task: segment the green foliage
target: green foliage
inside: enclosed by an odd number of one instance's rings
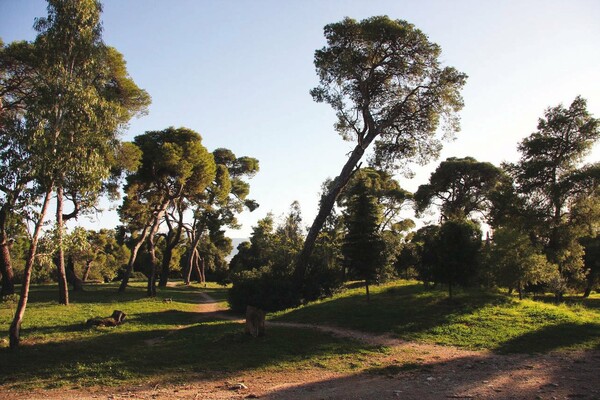
[[[364,181],[355,186],[355,191],[348,201],[345,213],[345,222],[347,231],[342,248],[345,263],[357,278],[365,281],[368,295],[368,284],[377,281],[380,270],[385,263],[384,254],[385,244],[379,232],[379,227],[382,217],[380,207]]]
[[[437,253],[437,263],[434,274],[434,280],[448,285],[450,298],[452,295],[452,290],[454,285],[465,286],[469,286],[473,284],[478,272],[479,253],[481,246],[481,231],[478,225],[472,221],[462,220],[451,220],[445,222],[440,228],[435,248]]]
[[[581,161],[600,137],[600,120],[592,117],[583,98],[577,97],[567,109],[561,105],[547,109],[538,124],[538,130],[518,144],[521,158],[517,164],[507,166],[517,185],[517,192],[521,198],[528,217],[524,222],[527,228],[535,239],[544,245],[544,251],[549,261],[557,265],[560,276],[551,283],[559,299],[567,290],[581,284],[583,277],[583,251],[577,239],[585,234],[585,228],[588,224],[577,217],[573,207],[580,198],[594,194],[597,189],[598,164],[580,167]]]
[[[416,159],[423,162],[438,153],[441,146],[439,141],[432,138],[441,120],[445,122],[448,133],[458,130],[458,120],[455,114],[463,105],[459,92],[466,80],[465,75],[450,67],[441,68],[439,61],[441,51],[440,47],[430,42],[425,34],[406,21],[390,19],[386,16],[378,16],[359,21],[347,18],[340,22],[327,25],[324,29],[327,46],[315,52],[315,63],[321,84],[310,92],[316,101],[329,103],[337,113],[336,130],[347,140],[355,139],[366,146],[377,137],[375,160],[378,165],[389,165],[399,162],[405,164],[408,159]]]
[[[495,230],[487,261],[490,263],[496,283],[504,287],[513,288],[517,289],[521,298],[522,292],[526,286],[542,284],[558,278],[558,271],[555,265],[550,264],[540,250],[535,248],[531,243],[530,238],[516,228],[512,227],[505,227]]]
[[[233,278],[233,285],[229,291],[228,298],[229,305],[232,310],[239,312],[245,312],[247,304],[268,311],[277,311],[298,306],[301,302],[295,290],[291,276],[281,274],[269,267],[265,267],[260,269],[251,271],[243,271],[237,274]]]
[[[439,206],[443,220],[469,218],[474,213],[479,212],[485,214],[490,207],[490,196],[500,183],[502,176],[501,171],[491,163],[479,162],[471,157],[459,158],[451,157],[442,162],[431,175],[428,184],[420,185],[415,195],[415,206],[418,215],[434,204]]]
[[[407,244],[399,261],[401,268],[406,269],[411,267],[416,270],[418,278],[423,281],[426,287],[431,283],[436,282],[436,271],[438,263],[437,245],[440,227],[436,225],[429,225],[421,228],[414,233]]]

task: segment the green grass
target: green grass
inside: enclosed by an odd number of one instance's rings
[[[125,294],[116,294],[117,285],[89,285],[84,293],[71,293],[71,303],[68,307],[57,305],[57,289],[55,285],[39,285],[33,287],[22,331],[23,346],[15,350],[8,349],[7,330],[14,313],[15,303],[11,301],[0,302],[0,386],[20,389],[149,383],[185,382],[207,376],[235,376],[243,372],[256,371],[313,369],[392,374],[423,368],[413,360],[389,365],[380,364],[390,353],[390,349],[375,347],[311,330],[279,327],[270,327],[265,337],[255,339],[244,335],[242,326],[233,322],[199,318],[196,309],[200,300],[199,292],[203,290],[222,303],[226,301],[227,289],[216,285],[186,287],[182,285],[160,289],[156,299],[146,298],[144,283],[133,283]],[[303,322],[344,327],[377,334],[391,333],[403,339],[503,352],[544,352],[560,349],[600,349],[600,296],[596,294],[584,302],[575,299],[558,306],[545,301],[519,300],[504,294],[461,292],[450,302],[445,291],[427,291],[417,282],[398,281],[372,288],[372,300],[368,304],[362,287],[351,288],[332,298],[269,316],[275,320]],[[128,314],[126,324],[112,328],[85,328],[85,320],[98,316],[109,316],[116,308]]]
[[[446,292],[439,290],[425,290],[421,284],[416,282],[396,281],[372,289],[371,302],[367,302],[362,286],[348,290],[337,296],[296,309],[282,312],[273,316],[277,320],[334,325],[378,334],[392,333],[403,339],[476,349],[488,349],[503,353],[522,352],[526,353],[543,352],[559,349],[585,349],[600,348],[600,311],[597,306],[600,296],[596,295],[584,303],[573,299],[570,304],[556,305],[538,301],[526,300],[520,301],[512,297],[496,293],[472,292],[459,293],[452,301],[448,300]]]
[[[346,370],[355,368],[357,359],[363,359],[364,369],[369,366],[368,360],[381,350],[313,331],[284,328],[270,328],[266,337],[254,339],[243,334],[243,326],[232,322],[199,319],[195,309],[200,299],[198,293],[201,289],[223,302],[226,297],[226,289],[215,285],[206,288],[178,286],[160,289],[157,299],[146,298],[144,283],[135,283],[123,294],[116,294],[116,285],[87,285],[85,293],[71,293],[71,304],[67,307],[56,304],[57,288],[53,285],[33,286],[22,330],[22,346],[15,350],[8,349],[7,330],[13,316],[15,304],[10,302],[0,303],[0,385],[19,389],[65,387],[83,387],[93,385],[113,385],[155,382],[178,382],[214,374],[236,374],[242,371],[278,369],[319,368]],[[110,315],[115,308],[128,314],[126,324],[111,328],[87,328],[83,325],[88,318]],[[172,302],[163,302],[162,298],[171,298]]]

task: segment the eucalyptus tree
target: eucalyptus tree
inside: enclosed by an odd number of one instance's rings
[[[431,175],[427,184],[420,185],[415,195],[415,206],[417,213],[421,213],[433,205],[439,206],[442,221],[453,219],[467,219],[477,212],[486,215],[491,206],[491,195],[499,186],[503,179],[502,171],[491,163],[478,161],[471,157],[460,158],[450,157],[441,163]]]
[[[33,92],[35,77],[33,66],[35,57],[32,44],[25,42],[16,42],[6,46],[0,41],[0,276],[2,276],[2,287],[0,292],[2,296],[14,293],[14,276],[10,253],[10,243],[14,238],[10,238],[9,229],[10,221],[23,218],[23,213],[32,202],[35,197],[31,191],[35,177],[36,163],[30,145],[34,140],[33,129],[27,126],[27,110],[26,105]]]
[[[600,120],[588,113],[586,101],[578,96],[567,109],[562,104],[547,109],[538,123],[537,131],[523,140],[518,147],[521,157],[517,163],[506,166],[516,182],[517,193],[523,201],[529,217],[527,222],[530,230],[543,245],[549,261],[557,265],[561,279],[556,284],[555,292],[558,299],[562,298],[568,283],[582,279],[583,265],[582,255],[583,250],[578,242],[576,220],[572,218],[572,206],[577,198],[593,193],[596,189],[600,171],[600,164],[582,165],[583,160],[600,137]]]
[[[144,112],[150,100],[146,92],[137,87],[127,73],[122,55],[115,49],[105,45],[102,40],[102,27],[100,22],[101,4],[95,0],[49,0],[47,17],[37,19],[35,25],[38,35],[34,43],[36,50],[36,71],[40,78],[36,82],[36,100],[31,106],[30,119],[42,136],[37,151],[46,155],[43,160],[41,173],[50,184],[46,189],[55,191],[57,200],[56,215],[58,249],[57,266],[59,280],[60,304],[68,304],[63,244],[62,246],[64,220],[76,217],[80,210],[94,205],[103,187],[102,182],[110,176],[110,160],[117,144],[119,130],[134,116]],[[73,201],[73,210],[69,213],[65,212],[65,198]]]
[[[171,127],[161,131],[149,131],[134,138],[134,144],[138,146],[142,154],[140,166],[136,172],[128,176],[125,190],[126,196],[119,210],[121,220],[131,231],[134,239],[130,258],[119,291],[123,292],[126,288],[139,250],[147,239],[150,260],[148,276],[148,296],[155,296],[157,261],[155,253],[156,235],[168,207],[183,197],[192,197],[200,195],[215,179],[216,167],[213,155],[202,145],[202,137],[191,129]]]
[[[442,143],[436,135],[441,122],[448,136],[459,130],[457,112],[464,106],[460,92],[466,80],[466,75],[451,67],[442,67],[440,61],[441,48],[431,42],[425,34],[406,21],[390,19],[386,16],[376,16],[358,22],[350,18],[325,26],[324,30],[327,46],[315,52],[315,64],[320,80],[320,85],[311,91],[314,101],[329,103],[336,112],[337,118],[335,129],[344,139],[352,141],[356,144],[340,173],[333,181],[328,192],[321,199],[318,213],[309,231],[295,269],[296,284],[302,284],[317,236],[335,203],[367,149],[374,143],[373,163],[386,167],[406,166],[410,162],[415,161],[423,163],[438,155]]]

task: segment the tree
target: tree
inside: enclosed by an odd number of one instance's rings
[[[556,266],[549,263],[543,254],[540,249],[536,249],[532,244],[529,237],[517,227],[503,227],[495,230],[491,247],[489,261],[492,265],[494,275],[497,283],[511,289],[516,288],[519,295],[519,299],[522,299],[523,289],[528,285],[535,285],[548,282],[555,278],[556,272]]]
[[[327,46],[315,52],[315,64],[321,85],[311,91],[314,101],[330,103],[339,118],[334,128],[346,139],[355,141],[356,145],[340,173],[333,181],[327,194],[322,197],[318,213],[309,231],[296,264],[295,279],[298,285],[302,285],[316,238],[339,195],[347,184],[359,161],[369,146],[375,141],[374,163],[381,166],[404,166],[411,161],[425,162],[438,154],[441,144],[435,136],[441,121],[448,135],[457,131],[459,126],[456,114],[463,106],[460,91],[466,80],[466,75],[450,67],[441,67],[439,60],[441,51],[439,46],[430,42],[425,34],[406,21],[392,20],[386,16],[377,16],[358,22],[350,18],[328,25],[324,29]]]
[[[365,284],[367,299],[370,300],[369,284],[377,279],[378,273],[384,262],[383,254],[385,245],[378,228],[382,218],[381,210],[375,198],[370,192],[365,181],[361,181],[355,188],[355,195],[349,199],[348,206],[345,215],[345,220],[347,231],[342,248],[345,262]]]
[[[201,136],[194,131],[184,128],[171,128],[160,131],[149,131],[134,138],[134,143],[142,152],[141,164],[136,172],[128,176],[125,190],[126,196],[119,212],[121,219],[129,228],[135,237],[130,258],[119,291],[125,291],[139,250],[147,239],[151,262],[148,269],[148,296],[154,296],[156,288],[157,257],[155,253],[156,235],[168,206],[183,197],[189,197],[201,194],[214,179],[216,168],[213,155],[203,146]]]
[[[36,95],[29,116],[43,135],[38,152],[45,155],[42,173],[46,180],[53,183],[46,188],[56,192],[57,205],[56,210],[58,253],[56,258],[59,286],[59,303],[68,305],[68,294],[64,260],[63,238],[64,222],[77,216],[81,210],[93,206],[103,188],[102,182],[108,179],[110,172],[110,161],[118,143],[118,132],[133,116],[144,113],[150,100],[146,92],[138,88],[127,73],[122,55],[102,42],[102,29],[100,21],[101,5],[97,0],[49,0],[47,17],[37,19],[35,25],[38,35],[34,43],[36,50],[36,72],[40,78],[36,82]],[[67,213],[65,209],[65,199],[73,202],[73,210]]]
[[[440,228],[435,248],[437,253],[437,264],[434,270],[434,280],[448,285],[449,297],[452,298],[454,286],[467,286],[472,283],[477,271],[477,264],[479,253],[481,246],[481,230],[474,222],[466,220],[450,220],[442,224]]]
[[[102,187],[101,182],[109,173],[108,160],[112,159],[117,130],[133,116],[145,110],[150,100],[146,92],[139,89],[127,75],[122,55],[102,43],[99,17],[101,10],[100,3],[94,0],[49,0],[47,17],[36,20],[35,27],[39,34],[31,46],[33,56],[27,59],[26,75],[34,78],[27,88],[32,90],[20,100],[23,126],[35,140],[27,142],[27,150],[34,158],[35,171],[34,175],[38,197],[43,198],[39,212],[35,213],[31,244],[26,263],[20,300],[10,330],[11,346],[18,346],[20,329],[28,298],[28,292],[37,243],[53,190],[57,195],[57,223],[59,227],[59,254],[57,266],[59,274],[59,301],[68,304],[68,293],[62,246],[62,228],[65,217],[77,215],[82,206],[93,204]],[[74,210],[68,214],[62,214],[65,194],[74,202]]]
[[[253,227],[249,242],[242,242],[238,247],[239,252],[234,256],[230,262],[230,269],[234,272],[240,272],[246,270],[256,270],[269,264],[273,251],[274,223],[274,219],[272,214],[268,213],[265,218],[258,221],[256,226]]]
[[[600,120],[592,117],[583,98],[577,96],[568,109],[561,105],[547,109],[543,118],[539,119],[538,130],[522,141],[518,148],[521,154],[520,160],[515,164],[507,166],[517,185],[517,192],[522,199],[529,216],[527,223],[531,231],[543,245],[549,261],[557,265],[560,275],[560,281],[555,286],[555,294],[560,300],[570,282],[579,280],[582,275],[583,261],[581,257],[583,251],[577,239],[579,229],[571,217],[572,205],[579,196],[593,193],[600,173],[600,164],[581,166],[582,160],[600,136]]]
[[[403,206],[412,198],[412,194],[402,188],[396,179],[388,172],[372,168],[361,168],[354,173],[349,181],[345,190],[340,195],[337,202],[339,206],[344,207],[350,198],[354,196],[357,190],[362,190],[366,187],[372,196],[374,196],[381,208],[381,220],[378,229],[379,233],[392,228],[392,226],[400,222],[398,218]]]
[[[412,194],[401,188],[397,180],[388,172],[372,168],[361,168],[351,177],[345,189],[338,198],[337,204],[341,207],[346,207],[351,199],[360,192],[365,190],[374,197],[380,209],[381,216],[377,231],[384,242],[384,266],[389,268],[379,270],[379,279],[381,280],[393,273],[393,264],[401,248],[402,231],[411,227],[412,221],[407,219],[400,219],[400,213],[408,201],[412,198]]]
[[[460,158],[450,157],[441,163],[431,175],[428,184],[420,185],[415,195],[415,206],[417,213],[421,213],[434,204],[440,208],[442,221],[453,219],[462,219],[469,218],[473,213],[478,212],[485,214],[491,206],[490,196],[500,183],[502,176],[501,170],[490,163],[478,161],[471,157]]]
[[[209,185],[205,191],[188,199],[193,212],[193,221],[190,227],[186,228],[190,245],[187,252],[188,264],[184,273],[184,282],[189,282],[194,260],[202,257],[195,257],[199,243],[203,240],[208,240],[224,227],[237,228],[238,226],[236,215],[246,208],[252,212],[259,206],[255,201],[247,198],[251,186],[245,180],[254,176],[259,170],[259,163],[257,159],[245,156],[239,158],[229,149],[219,148],[212,152],[217,168],[214,181]]]
[[[31,206],[35,199],[33,188],[37,163],[31,148],[35,140],[34,130],[27,122],[27,116],[26,102],[32,95],[35,78],[34,67],[34,50],[32,44],[25,42],[15,42],[5,47],[0,39],[0,276],[2,276],[2,287],[0,291],[0,296],[14,294],[14,275],[10,252],[10,244],[15,238],[10,236],[9,227],[14,220],[24,219],[29,206]]]
[[[438,255],[437,248],[440,229],[439,225],[429,225],[421,228],[414,233],[410,240],[408,248],[412,252],[404,254],[401,260],[403,267],[413,266],[416,270],[419,279],[424,282],[426,289],[432,283],[436,281],[435,273],[438,263]]]

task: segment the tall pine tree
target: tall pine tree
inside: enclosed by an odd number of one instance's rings
[[[385,245],[378,229],[381,218],[381,209],[375,198],[371,193],[365,181],[360,181],[355,188],[356,192],[348,201],[345,218],[347,231],[342,248],[345,263],[356,276],[365,281],[367,299],[370,300],[369,287],[370,283],[376,280],[378,272],[384,261],[384,251]]]

